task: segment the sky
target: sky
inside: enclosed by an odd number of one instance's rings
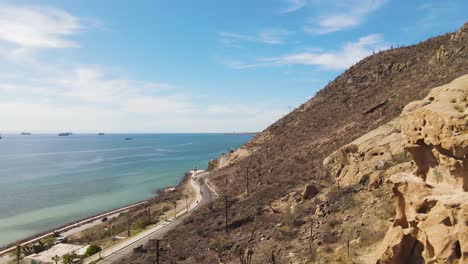
[[[468,21],[468,1],[462,0],[268,0],[173,0],[169,1],[147,0],[132,1],[102,0],[52,0],[48,1],[0,0],[0,133],[32,132],[37,133],[54,133],[68,131],[77,133],[114,132],[160,133],[181,132],[247,132],[260,131],[314,96],[316,92],[352,65],[375,51],[384,50],[391,46],[415,44],[432,36],[454,31]]]

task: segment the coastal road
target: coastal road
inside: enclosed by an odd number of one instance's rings
[[[206,178],[211,174],[208,172],[202,172],[197,174],[191,179],[191,183],[197,195],[198,203],[194,202],[190,207],[189,211],[183,215],[177,217],[177,219],[163,223],[140,233],[109,248],[105,249],[101,252],[102,259],[98,263],[106,264],[109,263],[119,263],[121,258],[132,254],[134,248],[147,244],[152,239],[162,239],[166,233],[176,228],[183,223],[183,220],[187,218],[191,213],[204,205],[210,203],[217,195],[215,191],[206,182]],[[99,260],[99,254],[96,254],[84,260],[84,264]],[[202,181],[198,180],[202,178]]]
[[[59,233],[64,236],[68,236],[86,229],[91,227],[102,223],[102,218],[106,217],[110,218],[118,216],[120,213],[125,212],[132,208],[146,203],[146,201],[138,203],[121,208],[95,216],[85,219],[73,224],[68,225],[62,228],[57,229],[21,243],[21,246],[24,246],[33,244],[44,238],[49,236],[53,236],[55,233]],[[12,246],[0,251],[0,263],[2,263],[3,258],[12,252],[16,250],[16,246]]]

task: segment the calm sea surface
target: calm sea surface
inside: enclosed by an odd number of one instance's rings
[[[63,224],[152,197],[158,189],[177,184],[182,178],[185,172],[194,168],[206,168],[207,162],[230,148],[234,149],[247,142],[252,137],[248,135],[196,134],[107,134],[102,136],[87,134],[74,134],[70,136],[60,137],[56,135],[4,135],[0,142],[0,246],[56,227]],[[128,137],[134,140],[123,140]]]

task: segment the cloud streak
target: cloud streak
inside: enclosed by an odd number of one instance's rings
[[[0,4],[0,40],[5,41],[17,46],[25,48],[64,48],[77,47],[80,45],[76,42],[66,38],[75,34],[81,30],[82,26],[80,20],[76,17],[62,10],[51,7],[14,6],[4,4]]]
[[[261,43],[273,45],[277,45],[285,43],[285,38],[290,35],[294,34],[294,32],[284,29],[267,29],[269,30],[264,30],[255,35],[248,35],[229,32],[224,31],[218,33],[219,36],[222,42],[226,44],[233,44],[241,42]]]
[[[355,42],[351,42],[345,43],[339,50],[327,50],[319,52],[307,51],[296,53],[292,53],[281,56],[270,58],[259,58],[251,63],[245,63],[238,61],[225,61],[225,65],[234,69],[244,69],[260,67],[266,67],[290,65],[306,65],[317,66],[323,69],[330,70],[340,70],[345,69],[369,55],[375,50],[385,50],[388,46],[383,40],[382,36],[377,34],[372,34],[360,38]]]
[[[383,6],[388,0],[356,0],[354,1],[342,1],[336,2],[334,10],[321,15],[317,18],[310,18],[303,30],[307,33],[316,34],[326,34],[353,28],[363,23],[367,15]]]
[[[301,9],[307,5],[307,0],[284,0],[284,1],[287,5],[287,7],[281,10],[281,13],[289,13],[294,12],[300,9]]]

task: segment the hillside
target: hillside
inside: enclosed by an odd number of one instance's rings
[[[432,88],[444,85],[463,75],[468,74],[468,23],[458,31],[430,39],[416,45],[388,50],[371,56],[353,66],[331,82],[312,99],[269,127],[236,152],[225,155],[210,164],[210,168],[213,172],[210,182],[222,196],[228,195],[228,211],[229,233],[225,233],[224,224],[225,220],[224,199],[218,199],[211,206],[200,209],[184,222],[184,226],[168,235],[162,245],[165,250],[162,256],[163,263],[239,263],[241,257],[245,263],[296,263],[371,262],[372,252],[380,252],[378,248],[387,231],[395,220],[395,209],[392,203],[392,183],[386,183],[390,176],[398,172],[413,171],[418,165],[404,151],[399,117],[404,107],[411,102],[423,99]],[[153,263],[154,252],[145,254],[136,254],[123,262],[128,263]]]

